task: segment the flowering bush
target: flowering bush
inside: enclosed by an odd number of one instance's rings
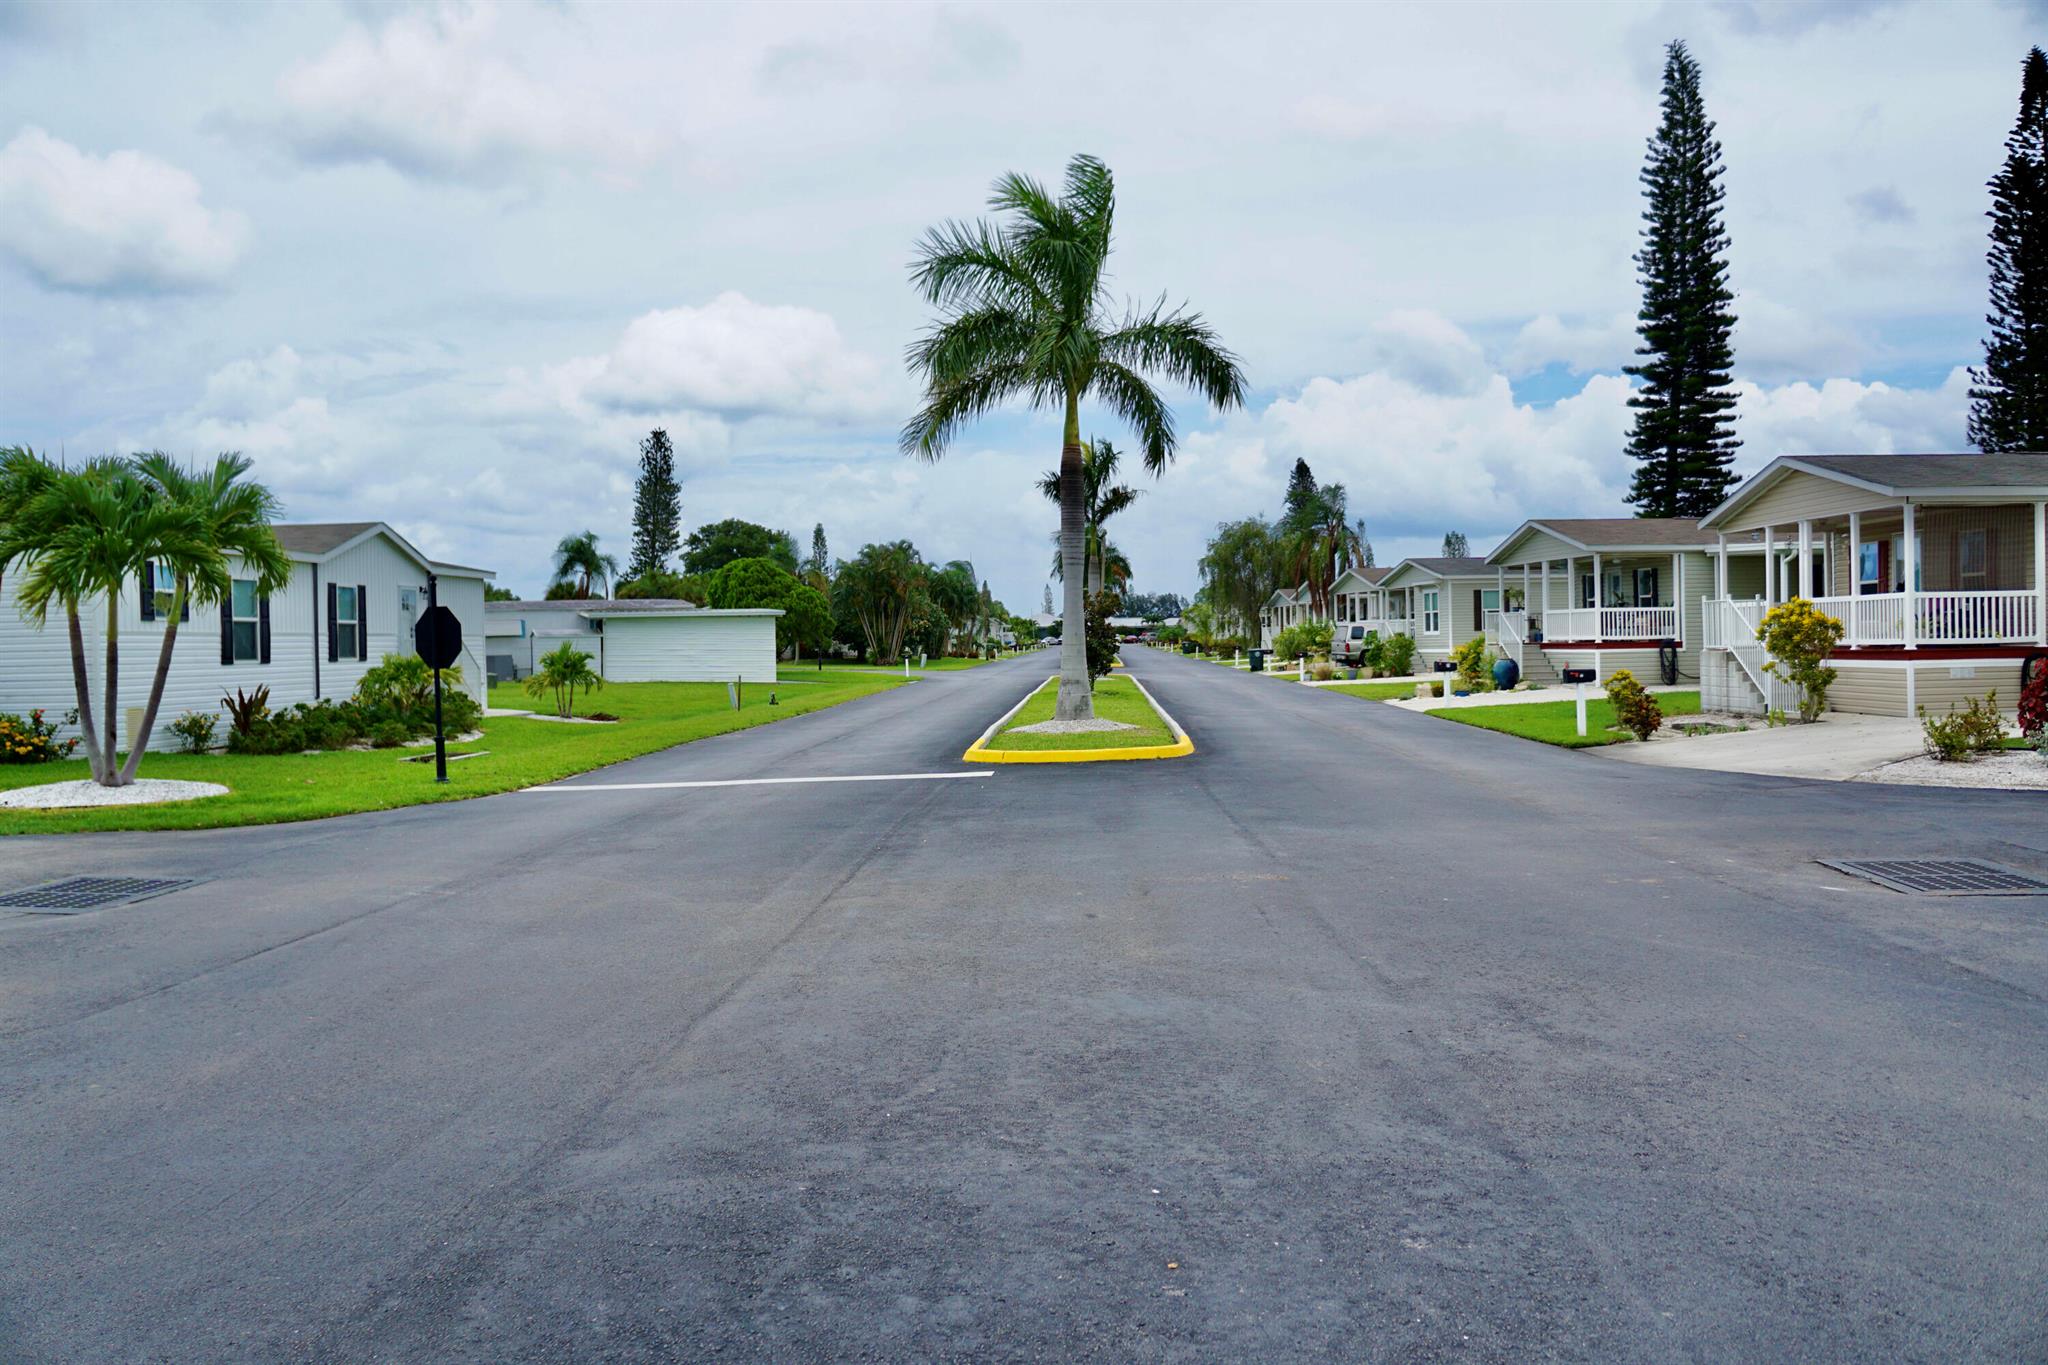
[[[2023,675],[2018,710],[2018,725],[2023,736],[2037,740],[2048,732],[2048,659],[2043,659]]]
[[[1659,703],[1627,669],[1618,669],[1610,676],[1606,689],[1619,726],[1633,734],[1640,741],[1646,741],[1662,726],[1663,717]]]
[[[1828,690],[1839,675],[1825,663],[1845,634],[1843,622],[1816,609],[1808,599],[1794,598],[1769,609],[1756,633],[1771,657],[1764,665],[1766,671],[1792,684],[1798,690],[1800,718],[1812,722],[1826,710]]]
[[[60,741],[54,738],[59,725],[45,721],[45,710],[37,709],[29,712],[26,718],[17,715],[0,713],[0,764],[36,764],[67,758],[76,750],[80,742],[76,737]],[[75,723],[77,715],[75,710],[67,714],[66,723]]]

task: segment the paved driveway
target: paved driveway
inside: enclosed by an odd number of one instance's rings
[[[2048,824],[2038,797],[1826,785],[1621,765],[1137,649],[1133,668],[1197,738],[1198,755],[1171,763],[1007,768],[966,780],[534,793],[267,830],[0,841],[8,884],[95,870],[210,877],[204,888],[94,915],[0,919],[0,1360],[838,1359],[843,1358],[2039,1358],[2048,1352],[2048,905],[2037,899],[1915,899],[1843,881],[1811,860],[1846,853],[1966,852],[2048,869]],[[621,765],[580,784],[955,771],[967,742],[1050,667],[1040,658],[995,665]]]

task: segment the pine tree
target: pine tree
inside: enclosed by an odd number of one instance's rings
[[[1461,531],[1452,531],[1446,533],[1443,539],[1441,553],[1443,558],[1463,558],[1470,557],[1469,542],[1466,534]]]
[[[815,578],[829,578],[829,557],[825,532],[821,522],[815,523],[811,543],[810,557],[806,567],[809,573]]]
[[[664,428],[652,430],[640,445],[641,471],[636,484],[633,520],[633,536],[629,576],[637,580],[666,570],[680,543],[680,494],[674,471],[672,444]]]
[[[1739,443],[1733,432],[1736,397],[1732,383],[1733,295],[1727,285],[1729,238],[1722,221],[1722,152],[1701,96],[1699,67],[1681,41],[1667,46],[1660,128],[1650,140],[1641,180],[1646,201],[1642,248],[1635,256],[1644,297],[1639,315],[1642,363],[1626,370],[1644,382],[1628,401],[1636,413],[1626,449],[1638,464],[1628,499],[1644,517],[1701,517],[1718,504],[1735,481],[1732,466]]]
[[[1361,517],[1355,520],[1354,529],[1359,548],[1359,561],[1360,567],[1368,568],[1375,567],[1374,551],[1368,535],[1365,520]]]
[[[1290,475],[1285,496],[1285,508],[1281,521],[1283,528],[1296,529],[1313,522],[1318,509],[1318,487],[1310,468],[1305,459],[1297,458]]]
[[[1042,607],[1042,614],[1049,617],[1054,615],[1054,604],[1051,586],[1048,582],[1045,586]]]
[[[1990,273],[1990,336],[1985,343],[1985,365],[1973,370],[1968,437],[1982,451],[2048,450],[2048,56],[2035,46],[2025,60],[2018,118],[2006,141],[2006,163],[1989,184],[1992,195],[1990,247],[1986,255]]]

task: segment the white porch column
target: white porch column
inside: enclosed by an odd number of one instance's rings
[[[1763,528],[1765,568],[1764,601],[1767,608],[1776,602],[1778,587],[1778,567],[1774,527],[1768,525]]]
[[[1728,540],[1725,532],[1717,533],[1717,549],[1715,579],[1716,597],[1724,600],[1729,596],[1728,553]]]
[[[1507,608],[1505,593],[1505,565],[1497,565],[1496,572],[1497,585],[1496,589],[1497,607],[1498,612],[1504,616]],[[1482,608],[1482,620],[1478,623],[1483,634],[1483,605]]]
[[[1531,613],[1534,606],[1530,598],[1531,578],[1529,565],[1525,562],[1521,565],[1522,575],[1523,610],[1526,616]],[[2040,537],[2037,533],[2036,541],[2038,547],[2041,542]]]
[[[1846,641],[1851,649],[1860,648],[1859,604],[1854,600],[1861,595],[1860,576],[1860,547],[1861,543],[1860,524],[1860,511],[1851,511],[1848,517],[1849,555],[1848,596],[1852,599],[1846,624]]]
[[[1592,556],[1593,596],[1592,606],[1597,611],[1603,604],[1604,583],[1602,569],[1602,556],[1596,551]],[[1599,638],[1599,617],[1595,616],[1595,639]]]
[[[2038,500],[2033,503],[2034,519],[2034,586],[2036,598],[2036,644],[2048,648],[2048,502]]]
[[[1903,504],[1904,528],[1903,550],[1901,558],[1904,577],[1904,616],[1903,631],[1905,648],[1909,650],[1917,649],[1917,541],[1915,505],[1908,501]]]
[[[1798,551],[1799,557],[1797,579],[1799,596],[1810,600],[1813,596],[1812,552],[1812,527],[1810,519],[1802,518],[1798,523]]]
[[[1673,576],[1670,592],[1672,602],[1676,607],[1673,639],[1682,639],[1684,630],[1685,597],[1684,592],[1684,564],[1682,552],[1673,552],[1672,557]]]

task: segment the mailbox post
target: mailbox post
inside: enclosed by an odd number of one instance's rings
[[[1567,668],[1562,671],[1562,680],[1575,685],[1577,735],[1581,737],[1587,736],[1586,695],[1586,685],[1595,680],[1596,670],[1589,668]]]

